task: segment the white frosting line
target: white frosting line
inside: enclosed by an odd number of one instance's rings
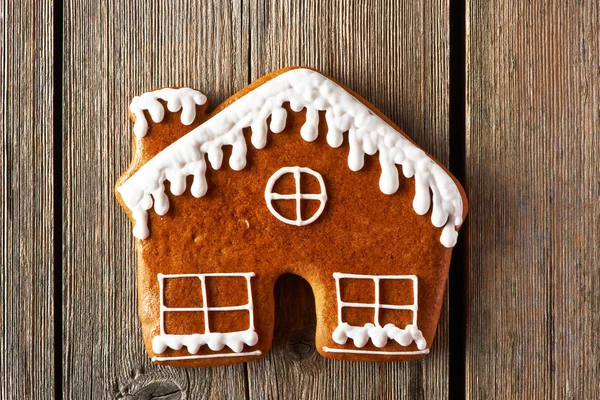
[[[381,355],[387,355],[391,356],[398,355],[412,355],[427,354],[431,351],[428,349],[416,351],[374,351],[364,350],[344,349],[330,348],[325,346],[323,349],[325,352],[338,353],[360,354]]]
[[[299,132],[304,140],[311,141],[318,136],[319,111],[324,111],[328,126],[327,141],[331,147],[339,147],[343,141],[343,132],[348,132],[349,148],[348,165],[351,170],[358,171],[363,167],[365,154],[373,155],[378,151],[382,171],[379,183],[381,191],[386,194],[394,194],[400,185],[396,164],[402,166],[404,177],[415,179],[416,191],[412,206],[419,215],[424,215],[432,208],[431,222],[436,227],[444,227],[440,240],[445,247],[454,247],[458,234],[456,229],[462,222],[463,205],[460,191],[449,174],[420,149],[340,86],[319,73],[308,69],[294,69],[276,76],[240,98],[207,121],[166,148],[145,164],[118,189],[135,221],[134,236],[140,239],[148,238],[147,211],[153,207],[160,216],[169,210],[168,198],[165,194],[164,181],[169,180],[174,196],[185,192],[186,176],[194,176],[191,194],[197,197],[203,196],[207,189],[205,174],[206,166],[204,157],[206,153],[213,169],[219,169],[223,158],[222,145],[232,145],[232,153],[229,162],[232,169],[239,170],[245,168],[247,147],[243,134],[243,128],[252,127],[251,143],[257,148],[263,148],[267,141],[267,119],[271,116],[271,128],[275,133],[283,129],[288,114],[282,106],[288,101],[293,111],[306,110],[306,121]]]
[[[218,273],[196,274],[158,274],[160,298],[160,310],[159,317],[160,335],[154,337],[152,341],[153,351],[158,354],[162,353],[168,348],[179,350],[185,345],[189,353],[196,354],[202,345],[207,345],[212,351],[220,351],[226,346],[236,353],[240,353],[243,349],[244,345],[253,346],[258,343],[258,336],[255,330],[253,304],[250,279],[256,275],[252,272],[247,273]],[[244,277],[247,282],[247,289],[248,303],[240,306],[210,307],[206,292],[206,277]],[[203,307],[165,307],[164,302],[164,280],[173,278],[196,278],[200,279],[203,302]],[[205,329],[204,333],[197,333],[185,335],[166,334],[164,312],[202,312],[204,316],[204,323]],[[249,327],[246,331],[226,332],[211,332],[209,321],[209,312],[222,312],[246,309],[249,313]]]
[[[376,347],[381,348],[387,345],[388,339],[394,340],[402,346],[407,346],[414,342],[419,350],[423,350],[427,347],[427,343],[417,325],[418,303],[418,277],[414,275],[370,275],[337,273],[333,273],[336,283],[338,310],[338,324],[331,337],[336,343],[341,345],[346,344],[348,338],[352,339],[355,346],[362,349],[370,339]],[[413,284],[413,303],[408,305],[380,304],[380,280],[410,280]],[[375,289],[375,303],[358,303],[341,301],[340,279],[364,279],[373,280]],[[363,326],[354,326],[342,321],[342,309],[345,307],[374,308],[374,323],[368,323]],[[407,325],[404,329],[400,328],[393,324],[389,323],[382,327],[379,322],[379,314],[381,308],[385,309],[408,310],[413,312],[412,324]]]
[[[152,361],[162,361],[198,359],[218,358],[227,357],[234,357],[255,356],[260,355],[263,353],[257,349],[256,351],[239,353],[232,353],[212,354],[200,355],[182,356],[162,357],[156,356],[152,358]]]
[[[159,100],[167,101],[167,107],[170,112],[176,112],[182,109],[181,118],[181,122],[185,125],[190,125],[194,120],[196,116],[196,105],[202,105],[206,103],[207,99],[205,95],[198,91],[188,88],[173,89],[171,88],[165,88],[156,91],[145,93],[143,95],[134,97],[130,105],[130,111],[135,115],[136,119],[134,126],[134,133],[139,137],[144,137],[148,129],[148,123],[144,114],[144,110],[148,111],[153,121],[157,123],[161,122],[164,117],[164,108]]]
[[[324,181],[320,174],[308,168],[295,166],[296,167],[283,167],[270,177],[267,183],[265,191],[265,201],[270,212],[279,220],[287,224],[298,226],[303,226],[308,225],[315,221],[323,212],[327,200],[327,196]],[[291,220],[284,217],[275,210],[272,203],[273,200],[285,200],[283,199],[295,200],[296,204],[296,220]],[[293,174],[295,181],[295,194],[281,194],[272,192],[273,186],[280,177],[289,173]],[[310,174],[318,180],[321,192],[318,194],[305,194],[301,193],[300,184],[300,178],[302,173]],[[319,209],[308,220],[303,220],[301,214],[301,199],[310,200],[316,200],[320,201]]]

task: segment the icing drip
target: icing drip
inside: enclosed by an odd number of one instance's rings
[[[370,338],[375,346],[379,348],[385,347],[389,339],[394,340],[402,346],[407,346],[414,342],[419,350],[425,349],[427,345],[422,333],[415,325],[409,324],[403,329],[399,328],[392,324],[388,324],[383,327],[378,327],[371,323],[367,323],[363,327],[357,326],[352,326],[344,322],[339,325],[333,333],[332,338],[337,344],[344,345],[348,338],[352,339],[355,346],[361,348],[365,346]]]
[[[319,111],[324,111],[328,129],[326,140],[331,147],[339,147],[343,141],[343,132],[347,131],[350,148],[348,159],[349,168],[356,172],[363,167],[365,154],[372,155],[378,151],[382,171],[379,183],[381,191],[386,194],[394,194],[399,186],[398,170],[395,165],[401,165],[404,176],[408,178],[415,177],[416,192],[412,207],[420,215],[424,215],[432,208],[431,222],[436,227],[444,227],[440,240],[445,247],[453,247],[457,239],[457,228],[462,222],[463,203],[460,193],[452,178],[427,155],[340,86],[317,72],[305,69],[294,69],[281,74],[243,96],[206,122],[166,148],[143,166],[118,189],[126,205],[130,208],[135,221],[134,236],[140,239],[148,238],[147,212],[153,205],[157,213],[168,212],[168,200],[164,193],[164,180],[178,181],[178,193],[185,191],[185,176],[194,175],[192,194],[199,198],[207,191],[204,173],[206,167],[203,155],[207,154],[212,167],[219,170],[223,159],[222,145],[232,145],[233,149],[229,164],[235,170],[244,169],[246,162],[246,145],[242,130],[249,126],[252,130],[251,143],[258,149],[263,148],[267,141],[267,118],[271,117],[270,129],[275,133],[284,129],[287,115],[282,105],[288,101],[293,112],[306,108],[306,121],[299,132],[306,141],[315,140],[318,134]]]
[[[245,344],[252,347],[258,343],[258,334],[252,329],[244,331],[222,333],[214,332],[203,334],[181,335],[173,335],[165,334],[153,337],[152,346],[154,352],[158,354],[162,353],[168,348],[175,350],[179,350],[185,345],[190,354],[196,354],[199,350],[201,346],[206,345],[213,351],[220,351],[226,346],[236,353],[242,352]]]
[[[148,124],[143,111],[147,110],[154,122],[158,123],[162,121],[164,117],[164,108],[159,100],[163,100],[167,102],[167,107],[170,112],[176,112],[182,109],[181,118],[181,122],[185,125],[190,125],[194,120],[196,116],[196,105],[202,105],[206,103],[207,99],[205,95],[198,91],[187,88],[174,89],[170,88],[163,89],[146,93],[140,96],[135,96],[130,105],[130,111],[135,115],[136,119],[134,126],[134,133],[139,137],[144,137],[148,129]]]

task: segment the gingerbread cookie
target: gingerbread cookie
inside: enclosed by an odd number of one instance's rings
[[[275,316],[273,290],[278,276],[290,272],[306,279],[314,291],[317,314],[316,348],[324,357],[368,361],[414,360],[428,353],[434,338],[453,246],[468,207],[464,191],[447,169],[413,143],[375,107],[339,83],[309,68],[286,68],[261,78],[208,113],[206,96],[192,89],[163,89],[134,98],[129,109],[134,123],[133,162],[116,184],[116,197],[134,224],[133,234],[137,238],[139,309],[147,351],[156,363],[180,366],[209,366],[251,361],[266,354],[271,346]]]

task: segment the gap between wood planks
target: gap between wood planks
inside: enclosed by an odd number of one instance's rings
[[[451,0],[449,7],[449,42],[450,46],[449,57],[449,138],[450,142],[449,167],[454,176],[468,189],[465,181],[466,159],[466,38],[466,0]],[[465,241],[468,236],[468,224],[463,223],[458,242],[453,251],[449,277],[449,400],[466,398],[465,386],[466,382],[466,324],[468,320],[466,295],[467,291],[468,264]]]
[[[63,78],[63,5],[61,1],[54,3],[54,25],[53,38],[54,68],[53,131],[54,145],[53,152],[55,173],[53,178],[54,194],[54,283],[55,287],[54,312],[54,338],[55,398],[62,394],[63,380],[63,211]],[[451,0],[449,10],[449,39],[450,51],[449,90],[450,170],[463,184],[465,176],[465,137],[466,133],[465,118],[465,95],[466,69],[465,48],[466,32],[465,23],[466,13],[465,0]],[[449,279],[449,319],[450,323],[449,346],[449,399],[465,399],[465,361],[467,309],[466,310],[467,266],[465,240],[468,228],[465,224],[453,253]],[[248,75],[247,84],[251,84],[251,39],[248,43]],[[245,380],[245,397],[249,398],[248,368],[245,362],[244,366]]]
[[[63,270],[62,266],[63,248],[62,244],[63,230],[63,149],[62,145],[63,141],[63,109],[62,105],[63,93],[63,8],[62,1],[58,1],[54,3],[53,18],[53,56],[54,60],[53,71],[54,96],[53,101],[53,165],[54,169],[53,184],[54,207],[53,246],[54,252],[53,256],[54,266],[53,270],[54,282],[54,301],[53,305],[54,323],[54,398],[62,398],[63,368],[63,308]]]
[[[449,169],[459,181],[465,184],[466,122],[466,0],[451,0],[449,4],[449,139]],[[466,379],[466,343],[467,303],[466,295],[468,271],[466,247],[466,240],[468,227],[466,223],[462,229],[457,246],[454,248],[449,277],[449,322],[450,326],[449,337],[449,399],[464,399],[466,395],[465,389]],[[252,64],[251,60],[252,48],[252,40],[248,40],[248,73],[247,84],[252,83]],[[249,382],[249,371],[245,362],[244,368],[246,391],[246,398],[250,397]]]

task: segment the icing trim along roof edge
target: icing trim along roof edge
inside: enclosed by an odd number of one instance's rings
[[[182,195],[186,189],[186,176],[193,176],[191,192],[197,199],[207,192],[205,153],[213,169],[220,169],[223,159],[222,145],[232,145],[232,151],[229,163],[233,170],[242,170],[246,164],[247,145],[243,133],[244,128],[251,127],[251,143],[257,150],[265,147],[269,130],[277,134],[285,129],[287,114],[283,104],[287,102],[295,113],[306,108],[306,120],[300,131],[301,137],[310,143],[318,137],[319,111],[324,111],[328,129],[325,140],[334,149],[342,145],[344,132],[348,132],[349,149],[348,166],[354,172],[363,168],[365,154],[372,155],[378,152],[381,169],[379,187],[384,194],[393,194],[399,189],[398,165],[402,166],[403,175],[407,178],[414,177],[416,186],[413,208],[417,214],[424,215],[432,208],[431,222],[436,227],[444,227],[439,241],[448,249],[456,244],[458,229],[463,220],[463,202],[460,190],[451,176],[429,156],[340,85],[314,70],[298,68],[285,71],[246,93],[202,124],[164,149],[144,165],[118,188],[124,203],[130,209],[135,222],[134,237],[145,240],[149,235],[147,211],[153,208],[158,215],[165,215],[169,208],[169,200],[165,193],[164,180],[170,181],[173,195]],[[183,99],[180,103],[198,103]],[[269,128],[266,120],[271,117]],[[199,92],[189,91],[193,95]]]

